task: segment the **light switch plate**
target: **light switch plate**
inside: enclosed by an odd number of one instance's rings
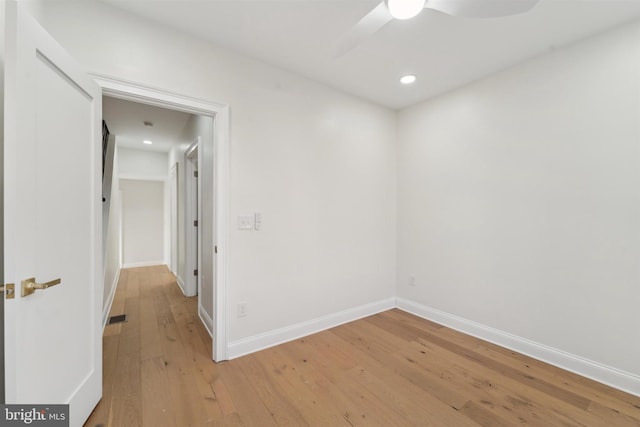
[[[254,216],[252,215],[242,215],[238,216],[238,229],[241,230],[253,230],[254,228]]]
[[[262,215],[260,212],[256,212],[254,216],[254,229],[257,231],[259,231],[261,227],[262,223]]]

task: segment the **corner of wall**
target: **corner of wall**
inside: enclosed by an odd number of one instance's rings
[[[396,297],[390,298],[345,310],[314,319],[267,332],[232,342],[228,343],[228,358],[232,359],[271,347],[306,336],[323,331],[328,329],[391,309],[396,307]]]

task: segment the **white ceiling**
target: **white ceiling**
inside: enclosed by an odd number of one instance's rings
[[[118,146],[137,149],[168,152],[172,146],[180,143],[180,136],[191,115],[187,113],[160,108],[152,106],[109,97],[103,97],[103,118],[107,124],[110,133],[117,136]],[[144,121],[149,121],[153,123],[153,127],[144,126]],[[154,143],[150,145],[143,144],[143,140],[150,140]]]
[[[403,108],[511,66],[519,62],[633,20],[640,19],[640,0],[543,0],[529,13],[517,16],[489,19],[472,19],[452,17],[427,9],[415,18],[405,21],[393,21],[369,39],[338,59],[332,53],[340,37],[380,2],[373,0],[102,0],[115,6],[247,55],[329,85],[373,102],[396,109]],[[397,79],[406,72],[416,74],[419,80],[412,86],[401,86]]]

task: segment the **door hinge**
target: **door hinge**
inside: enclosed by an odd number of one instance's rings
[[[198,225],[198,220],[194,220],[193,223],[194,227],[197,227]]]
[[[198,176],[198,171],[194,171],[193,175],[197,178]]]
[[[198,270],[196,269],[195,268],[193,272],[194,276],[198,276]]]

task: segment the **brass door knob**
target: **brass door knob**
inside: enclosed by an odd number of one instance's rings
[[[36,290],[45,289],[50,287],[62,283],[60,278],[52,280],[47,282],[41,283],[37,283],[35,278],[30,278],[22,281],[21,284],[22,291],[20,295],[24,297],[33,294]]]

